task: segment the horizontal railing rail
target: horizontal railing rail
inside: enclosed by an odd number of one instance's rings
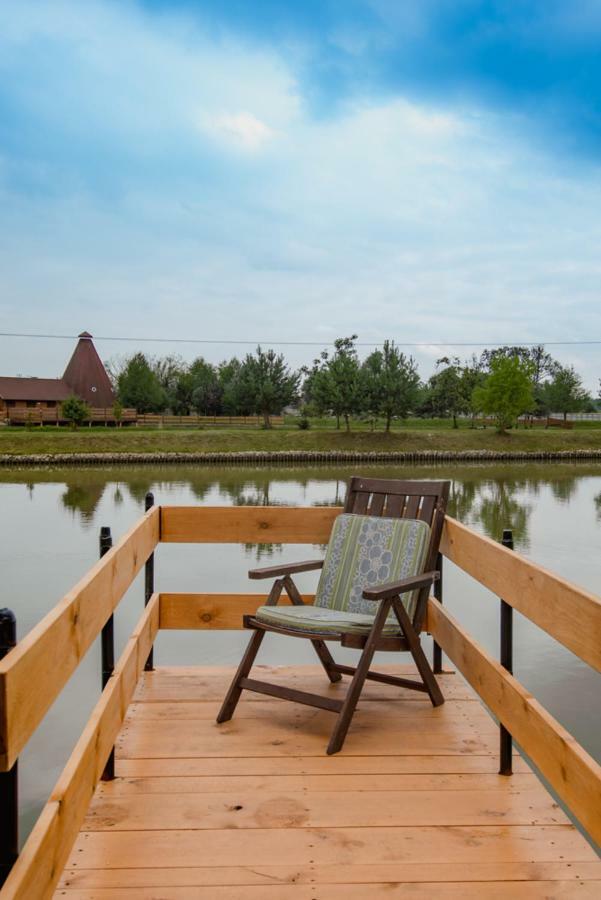
[[[459,624],[437,600],[430,598],[428,609],[427,629],[488,707],[505,727],[547,780],[570,811],[594,840],[601,846],[601,767],[563,726],[526,690],[522,684],[484,650]]]
[[[65,865],[130,704],[139,678],[159,628],[159,597],[155,594],[147,605],[77,743],[51,795],[35,825],[0,894],[1,899],[28,900],[51,897]]]
[[[444,556],[514,608],[596,670],[601,672],[601,599],[473,530],[447,516],[441,543],[441,550]]]
[[[167,507],[152,507],[0,664],[0,770],[9,769],[142,567],[148,562],[159,542],[325,544],[341,507]],[[109,756],[159,629],[240,629],[242,614],[254,612],[264,600],[265,593],[151,593],[140,621],[108,681],[99,701],[71,757],[0,894],[1,898],[51,897]],[[594,840],[601,843],[601,767],[507,670],[487,654],[436,599],[429,600],[427,630],[548,781],[558,795]],[[441,546],[442,554],[593,667],[600,669],[601,600],[483,536],[447,517]]]
[[[161,507],[161,541],[168,543],[268,543],[327,544],[334,520],[341,511],[341,507],[279,507],[275,506],[255,507],[246,506],[222,507]]]
[[[29,633],[0,663],[0,772],[10,768],[54,701],[62,690],[159,541],[160,512],[155,506],[139,521]]]

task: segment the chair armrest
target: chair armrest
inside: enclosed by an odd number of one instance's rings
[[[251,579],[260,579],[290,575],[302,572],[316,570],[322,568],[323,564],[323,560],[311,560],[258,569],[250,570],[247,575]]]
[[[426,587],[432,584],[440,578],[440,573],[437,571],[431,571],[399,580],[400,581],[386,583],[363,591],[363,598],[367,600],[377,601],[398,596],[408,591]]]

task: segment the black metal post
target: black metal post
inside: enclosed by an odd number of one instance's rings
[[[440,573],[440,577],[434,584],[434,596],[442,605],[443,599],[443,559],[442,554],[439,553],[437,559],[437,569]],[[436,674],[442,674],[442,652],[440,647],[435,640],[433,642],[433,672]]]
[[[101,654],[102,676],[101,681],[103,691],[114,670],[114,618],[112,614],[101,631]],[[100,532],[99,546],[101,559],[112,547],[112,538],[110,528],[102,525]],[[115,753],[113,748],[102,775],[102,780],[112,780],[115,776]]]
[[[501,598],[500,603],[500,663],[509,673],[513,674],[513,608]],[[499,774],[506,775],[512,775],[512,755],[513,749],[512,736],[504,726],[500,723],[500,765]],[[514,550],[513,535],[511,529],[504,529],[501,543],[510,550]]]
[[[10,770],[0,773],[0,887],[3,885],[18,857],[19,851],[18,790],[18,759]],[[10,609],[0,609],[0,659],[4,658],[7,654],[16,644],[16,619],[14,614]]]
[[[154,593],[154,553],[152,553],[145,564],[145,607]],[[154,666],[153,650],[151,647],[144,669],[146,671],[154,671]],[[154,504],[154,496],[152,492],[147,492],[145,499],[145,511],[150,510]]]

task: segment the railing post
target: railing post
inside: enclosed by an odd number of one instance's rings
[[[509,673],[513,675],[513,608],[501,598],[500,603],[500,663]],[[500,765],[499,774],[506,775],[512,775],[512,761],[513,745],[511,733],[500,723]],[[514,549],[512,529],[504,529],[501,544],[510,550]]]
[[[442,605],[443,599],[443,557],[441,553],[439,553],[437,559],[437,569],[440,574],[439,578],[434,584],[434,596]],[[433,672],[436,674],[442,674],[442,652],[440,647],[434,639],[433,644]]]
[[[154,552],[149,557],[145,565],[145,606],[148,604],[154,592]],[[151,647],[144,669],[146,671],[153,671],[154,667],[153,649]],[[150,510],[154,504],[154,496],[152,492],[148,492],[145,497],[145,511]]]
[[[103,691],[114,670],[114,616],[111,615],[102,629],[101,636],[101,659],[102,673],[101,682]],[[110,528],[102,525],[100,532],[99,546],[101,559],[112,547],[112,538]],[[115,752],[113,747],[102,775],[102,780],[112,780],[115,776]]]
[[[18,794],[18,759],[9,771],[0,773],[0,888],[4,883],[18,857],[19,847]],[[10,609],[0,609],[0,660],[16,645],[16,619],[14,614]]]

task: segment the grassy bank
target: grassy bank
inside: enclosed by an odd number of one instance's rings
[[[41,428],[29,431],[15,428],[0,429],[0,456],[43,454],[130,453],[141,454],[164,453],[266,452],[289,451],[411,452],[430,451],[460,452],[473,451],[549,453],[584,450],[601,451],[601,429],[595,428],[566,431],[560,429],[518,430],[500,436],[491,429],[407,428],[388,434],[366,430],[347,432],[321,429],[302,431],[296,428],[282,428],[272,431],[254,430],[160,430],[87,428],[74,432],[65,429]]]

